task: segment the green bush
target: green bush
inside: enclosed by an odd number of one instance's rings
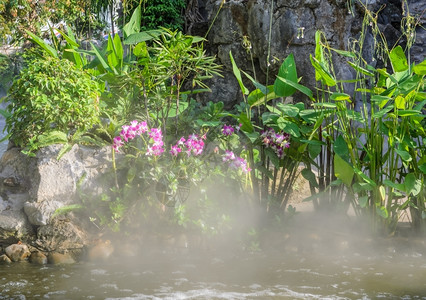
[[[9,103],[7,109],[10,114],[6,121],[6,129],[10,135],[9,139],[22,148],[30,145],[30,149],[38,149],[37,144],[41,136],[54,132],[63,132],[70,138],[75,132],[90,129],[99,119],[99,105],[98,101],[99,93],[98,84],[84,71],[76,68],[72,62],[52,57],[33,60],[20,74],[20,78],[15,81],[9,91],[8,99]]]

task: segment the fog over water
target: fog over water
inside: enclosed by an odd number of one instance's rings
[[[170,239],[151,239],[146,231],[138,237],[136,231],[128,239],[112,240],[118,252],[110,260],[96,263],[84,261],[71,265],[56,265],[38,266],[27,263],[18,263],[0,266],[0,299],[225,299],[426,299],[426,244],[424,238],[402,236],[390,238],[372,235],[365,223],[357,221],[351,217],[304,211],[278,223],[271,222],[261,209],[234,209],[232,217],[241,227],[225,236],[212,238],[203,242],[183,231]],[[244,238],[244,232],[254,228],[258,234],[256,240],[259,249],[251,250]],[[131,255],[120,255],[122,249],[136,245]]]

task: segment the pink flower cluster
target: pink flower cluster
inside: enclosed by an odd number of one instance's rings
[[[240,129],[242,125],[243,124],[240,124],[234,128],[232,125],[227,125],[225,123],[222,129],[222,134],[226,136],[231,136],[235,131],[236,129],[237,133]]]
[[[139,123],[139,122],[135,120],[129,125],[123,125],[119,136],[115,137],[113,140],[113,147],[116,152],[119,152],[120,148],[125,144],[123,143],[130,141],[135,138],[147,132],[150,139],[149,141],[150,143],[147,147],[146,155],[152,155],[157,156],[161,155],[164,151],[163,144],[164,146],[163,139],[161,129],[157,128],[153,128],[149,129],[145,121]]]
[[[289,139],[290,141],[290,135],[287,133],[282,132],[276,133],[271,127],[270,129],[263,131],[262,130],[261,136],[263,144],[267,147],[269,147],[274,150],[274,151],[280,159],[283,158],[284,154],[284,150],[285,148],[289,148],[290,144]]]
[[[170,154],[173,156],[177,156],[180,152],[184,151],[187,153],[188,157],[192,154],[195,156],[201,155],[204,149],[204,141],[207,137],[204,135],[200,137],[196,134],[192,134],[186,139],[182,136],[177,143],[171,147]]]
[[[247,161],[244,159],[240,157],[235,156],[235,155],[232,151],[228,150],[226,150],[225,153],[222,158],[223,162],[228,162],[230,167],[233,168],[237,168],[235,169],[241,168],[242,171],[247,174],[247,173],[251,171],[251,170],[247,165]]]

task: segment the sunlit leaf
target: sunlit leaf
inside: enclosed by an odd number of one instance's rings
[[[408,69],[408,64],[406,56],[404,52],[404,51],[400,45],[398,45],[398,46],[391,50],[389,57],[390,58],[391,62],[394,72],[400,72],[404,71]]]
[[[291,53],[283,62],[279,69],[278,76],[292,82],[297,83],[297,75],[296,66],[293,54]],[[294,87],[277,78],[274,83],[274,90],[275,94],[281,97],[287,97],[293,95],[296,90]]]
[[[343,183],[347,186],[351,186],[354,174],[354,170],[350,164],[348,163],[337,154],[335,154],[334,157],[334,164],[335,176],[340,179],[341,179]]]

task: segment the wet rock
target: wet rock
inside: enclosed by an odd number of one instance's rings
[[[12,262],[10,258],[5,254],[4,254],[0,256],[0,264],[10,264]]]
[[[97,241],[95,245],[89,249],[88,254],[88,259],[91,261],[96,261],[107,260],[111,256],[114,251],[114,248],[110,240],[104,240],[106,241],[99,240],[101,241]]]
[[[67,253],[61,254],[63,253],[54,252],[50,252],[47,257],[48,263],[53,264],[71,264],[75,263],[75,261],[73,257],[69,254]]]
[[[33,252],[32,252],[29,258],[29,261],[34,264],[38,264],[42,265],[47,264],[47,258],[44,254],[39,251],[35,251]]]
[[[56,218],[54,218],[49,225],[44,226],[40,226],[37,231],[37,239],[36,243],[39,249],[47,251],[65,251],[71,249],[81,249],[87,242],[87,233],[83,230],[77,225],[73,223],[68,220],[63,220]]]
[[[23,261],[27,260],[31,253],[29,250],[27,245],[17,243],[19,244],[14,244],[7,247],[5,250],[6,255],[14,262]]]

